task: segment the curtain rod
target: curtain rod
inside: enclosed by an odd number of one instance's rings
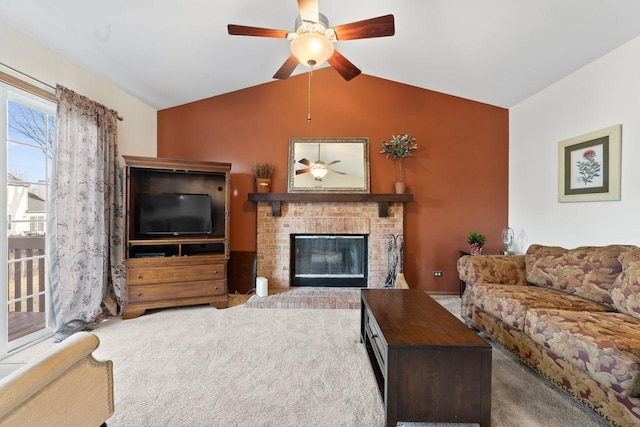
[[[56,88],[55,87],[40,80],[27,74],[8,65],[4,63],[0,62],[0,66],[1,65],[17,73],[41,84],[51,89],[55,92]],[[116,116],[119,121],[123,121],[125,119],[121,116],[118,115]]]

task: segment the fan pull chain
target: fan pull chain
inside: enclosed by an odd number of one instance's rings
[[[311,81],[312,69],[310,69],[308,75],[308,111],[307,122],[310,123],[311,121]]]

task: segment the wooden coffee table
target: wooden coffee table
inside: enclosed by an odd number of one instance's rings
[[[437,422],[478,423],[482,426],[490,426],[491,416],[491,345],[470,329],[425,293],[414,289],[362,289],[361,294],[361,341],[365,344],[383,400],[387,427],[395,427],[398,421],[409,422]]]

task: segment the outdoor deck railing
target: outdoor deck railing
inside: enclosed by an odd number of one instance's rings
[[[45,261],[44,257],[45,251],[45,237],[12,237],[8,237],[8,292],[9,312],[45,312]]]
[[[45,236],[9,236],[8,241],[8,325],[9,341],[19,338],[42,329],[45,327],[45,242]]]

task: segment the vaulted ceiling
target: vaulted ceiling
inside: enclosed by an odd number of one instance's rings
[[[365,74],[508,108],[639,35],[640,0],[319,0],[320,12],[327,16],[332,26],[388,14],[394,14],[396,34],[391,37],[336,42],[335,47]],[[233,36],[227,34],[227,24],[231,23],[293,31],[298,9],[296,0],[114,0],[104,1],[70,0],[55,2],[44,0],[0,0],[0,19],[74,62],[111,82],[156,109],[162,109],[273,81],[272,76],[290,54],[288,41],[283,39]],[[299,64],[293,75],[307,71]]]

